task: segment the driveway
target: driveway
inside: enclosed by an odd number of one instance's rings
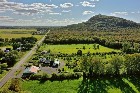
[[[57,67],[59,68],[49,67],[50,66],[45,67],[41,67],[41,71],[46,72],[48,74],[58,73],[58,69],[60,69],[64,67],[65,65],[65,63],[63,61],[59,64],[61,65]]]

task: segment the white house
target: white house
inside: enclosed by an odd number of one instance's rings
[[[55,59],[53,65],[54,66],[58,67],[60,65],[60,61],[57,59]]]

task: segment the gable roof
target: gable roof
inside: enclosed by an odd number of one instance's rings
[[[33,66],[29,67],[24,70],[24,73],[37,73],[38,71],[39,69],[40,71],[39,67]]]

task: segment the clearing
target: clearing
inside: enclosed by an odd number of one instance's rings
[[[114,52],[112,51],[117,52],[122,52],[119,50],[117,50],[109,48],[99,45],[99,49],[94,49],[93,45],[94,47],[94,44],[72,44],[70,45],[44,45],[40,47],[41,52],[42,51],[45,50],[49,50],[49,48],[52,54],[59,53],[60,52],[61,53],[68,54],[77,53],[78,50],[82,50],[82,53],[88,53],[88,52],[92,53],[96,53],[99,52],[97,53],[110,52]],[[85,49],[82,48],[85,47]],[[96,46],[98,45],[97,43]]]

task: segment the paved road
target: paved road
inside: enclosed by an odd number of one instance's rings
[[[40,45],[43,41],[45,38],[45,36],[51,31],[48,31],[46,35],[39,41],[37,43],[26,55],[22,58],[21,59],[18,63],[17,61],[17,65],[16,63],[15,65],[8,73],[0,82],[0,89],[9,79],[14,77],[14,73],[21,67],[19,66],[23,66],[22,65],[26,60],[28,58],[33,55],[33,50],[34,52],[37,48],[37,45]]]

